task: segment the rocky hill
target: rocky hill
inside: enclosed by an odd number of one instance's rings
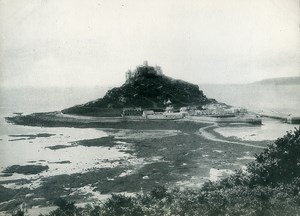
[[[137,107],[142,107],[140,108],[163,110],[169,103],[176,108],[179,108],[185,106],[199,106],[216,101],[213,99],[208,99],[199,88],[198,86],[181,80],[173,79],[162,74],[160,67],[154,67],[146,65],[138,66],[135,71],[126,73],[127,81],[120,87],[114,88],[108,91],[104,97],[87,103],[82,105],[78,105],[64,110],[61,112],[68,114],[90,115],[95,116],[120,116],[122,108]]]

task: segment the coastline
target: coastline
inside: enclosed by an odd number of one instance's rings
[[[19,115],[5,118],[8,123],[19,125],[35,126],[44,127],[64,127],[87,128],[107,128],[124,129],[151,130],[155,129],[160,130],[166,130],[170,129],[175,130],[179,130],[193,132],[198,131],[197,126],[203,124],[210,124],[207,122],[203,122],[191,121],[186,119],[172,120],[166,120],[132,119],[128,119],[120,117],[92,117],[69,115],[64,115],[59,112],[49,112],[45,113],[35,113],[27,115]]]
[[[132,127],[131,122],[133,122],[136,124],[142,123],[153,124],[160,123],[156,125],[158,126],[160,124],[166,124],[166,122],[194,122],[196,125],[198,122],[205,123],[240,123],[261,124],[261,119],[256,119],[248,117],[240,117],[220,118],[205,116],[201,117],[195,116],[188,116],[176,119],[160,119],[158,118],[154,119],[150,119],[142,117],[102,117],[89,116],[75,115],[64,114],[59,111],[54,112],[38,113],[34,113],[27,115],[17,115],[5,118],[7,122],[20,125],[40,126],[55,127],[61,126],[68,127],[68,126],[75,127],[96,127],[103,126],[104,128],[108,127],[113,128],[117,127],[121,128],[125,126],[128,127]],[[118,123],[117,126],[113,123]]]

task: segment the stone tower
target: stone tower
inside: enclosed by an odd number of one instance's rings
[[[126,81],[132,78],[133,76],[133,74],[131,70],[129,70],[125,73]]]
[[[146,59],[143,63],[143,66],[148,67],[148,61]]]

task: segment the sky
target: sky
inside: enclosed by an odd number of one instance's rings
[[[159,0],[28,0],[24,1],[14,0],[0,0],[0,86],[108,86],[121,85],[125,80],[125,72],[129,69],[133,69],[145,60],[151,65],[157,65],[161,66],[165,75],[178,79],[182,79],[194,83],[247,83],[267,78],[291,76],[300,76],[300,4],[299,0]]]

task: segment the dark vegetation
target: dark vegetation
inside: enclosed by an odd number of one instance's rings
[[[151,109],[164,109],[166,106],[164,102],[171,100],[173,106],[178,108],[184,106],[200,106],[216,100],[209,99],[200,91],[198,86],[181,80],[176,80],[161,74],[157,74],[154,67],[148,66],[141,66],[136,69],[136,75],[129,80],[120,87],[117,87],[109,90],[103,98],[81,105],[76,106],[63,110],[62,113],[72,114],[94,116],[120,116],[124,107],[139,107]]]
[[[297,129],[293,132],[289,132],[283,137],[276,140],[274,144],[270,145],[261,154],[257,155],[255,160],[247,165],[247,171],[237,171],[229,177],[216,182],[206,182],[203,187],[197,190],[184,190],[172,189],[168,190],[163,186],[156,187],[150,192],[146,194],[139,194],[134,197],[114,194],[106,201],[93,206],[89,205],[83,208],[78,207],[72,202],[60,199],[55,202],[59,208],[47,214],[52,216],[75,215],[150,215],[238,215],[268,216],[275,215],[299,215],[300,209],[300,129]]]

